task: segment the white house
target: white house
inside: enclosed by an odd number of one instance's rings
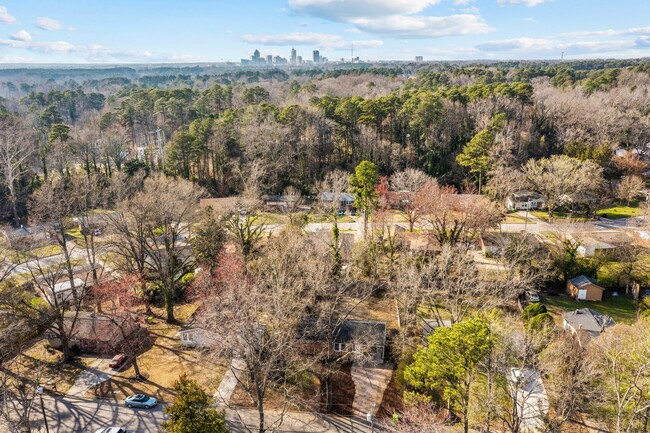
[[[186,347],[194,347],[199,348],[208,346],[210,341],[214,341],[214,338],[211,338],[211,333],[204,329],[196,327],[192,327],[188,328],[182,329],[177,334],[180,338],[181,344]]]
[[[45,290],[45,294],[49,302],[54,305],[56,300],[56,304],[62,304],[69,301],[73,299],[73,288],[69,280],[63,282],[55,284],[53,288]],[[83,290],[85,287],[85,281],[79,278],[75,278],[73,281],[74,285],[74,289],[77,294],[81,295]]]
[[[543,195],[532,191],[523,190],[512,193],[506,200],[506,208],[511,211],[528,210],[540,209],[545,207],[545,201]]]
[[[616,245],[595,239],[589,238],[583,238],[581,242],[577,249],[578,254],[582,255],[584,257],[593,257],[598,253],[603,251],[615,249]]]

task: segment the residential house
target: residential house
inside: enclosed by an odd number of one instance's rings
[[[70,348],[75,347],[86,353],[95,353],[112,352],[118,350],[124,341],[140,328],[138,324],[129,314],[118,316],[109,316],[99,313],[79,311],[75,321],[75,312],[67,313],[64,322],[65,331],[70,337]],[[61,342],[56,333],[49,331],[46,336],[51,347],[57,349],[61,347]]]
[[[386,340],[386,322],[354,320],[345,320],[341,326],[337,337],[335,340],[333,350],[336,352],[346,352],[355,351],[369,357],[369,360],[374,363],[383,363],[385,354]]]
[[[80,278],[74,278],[73,281],[74,285],[71,284],[69,280],[57,283],[52,288],[48,287],[43,288],[45,295],[51,305],[58,305],[70,302],[74,299],[73,290],[80,296],[82,295],[86,287],[86,282]]]
[[[544,208],[545,206],[545,199],[541,194],[531,191],[525,190],[521,190],[515,192],[508,196],[505,203],[506,207],[509,211],[532,210]]]
[[[597,337],[609,327],[614,326],[616,323],[611,317],[589,308],[584,308],[563,314],[563,329],[577,336],[581,345],[588,343],[592,339]]]
[[[583,275],[567,280],[567,292],[574,298],[578,300],[595,301],[602,301],[603,294],[605,290],[598,282],[584,275]]]
[[[616,245],[606,242],[591,238],[584,238],[580,240],[580,244],[577,249],[577,253],[584,257],[593,257],[598,254],[606,251],[615,249]]]
[[[340,210],[351,210],[355,200],[355,198],[352,194],[346,193],[342,193],[338,194],[333,192],[323,192],[320,197],[320,200],[324,202],[330,203],[338,199],[339,205]]]
[[[199,327],[190,327],[179,330],[178,334],[181,344],[186,347],[202,348],[208,346],[210,341],[214,341],[214,339],[211,332]]]
[[[30,247],[40,245],[44,245],[50,242],[51,237],[49,232],[42,226],[36,226],[30,227],[22,225],[18,228],[7,226],[1,229],[0,232],[10,247],[15,248],[19,248],[27,246]]]

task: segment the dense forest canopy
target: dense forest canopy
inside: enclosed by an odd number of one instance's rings
[[[63,176],[83,171],[109,177],[117,172],[156,171],[193,180],[217,197],[242,192],[242,173],[248,172],[253,161],[262,164],[262,192],[279,193],[290,185],[309,195],[328,172],[338,168],[349,172],[363,160],[375,162],[382,176],[413,167],[467,192],[490,184],[499,172],[519,170],[528,160],[563,155],[596,162],[609,180],[634,171],[634,161],[618,164],[612,159],[617,148],[647,152],[650,139],[649,62],[641,60],[584,60],[567,62],[506,62],[357,65],[287,69],[240,68],[233,65],[17,68],[0,70],[3,135],[21,138],[24,154],[10,171],[7,160],[0,170],[4,181],[0,190],[2,218],[12,220],[27,218],[26,200],[32,190],[54,172]]]

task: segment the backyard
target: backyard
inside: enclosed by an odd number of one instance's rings
[[[634,300],[624,296],[620,296],[614,297],[607,295],[602,302],[578,301],[565,294],[561,294],[558,296],[546,296],[544,300],[549,312],[554,318],[557,324],[561,325],[562,321],[562,314],[568,312],[583,308],[589,308],[610,316],[618,323],[632,324],[637,319],[637,308]]]

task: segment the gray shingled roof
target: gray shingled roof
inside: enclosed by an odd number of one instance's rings
[[[573,328],[577,330],[583,330],[589,332],[601,333],[603,331],[608,327],[614,326],[617,323],[610,317],[589,308],[581,308],[563,315],[564,320]]]
[[[601,287],[599,283],[597,281],[590,278],[584,275],[580,275],[580,276],[574,278],[570,280],[573,285],[578,288],[579,288],[592,284],[594,284],[600,287]]]
[[[351,343],[360,341],[377,346],[384,346],[386,341],[386,322],[369,321],[345,320],[343,323],[336,339],[336,343]]]

